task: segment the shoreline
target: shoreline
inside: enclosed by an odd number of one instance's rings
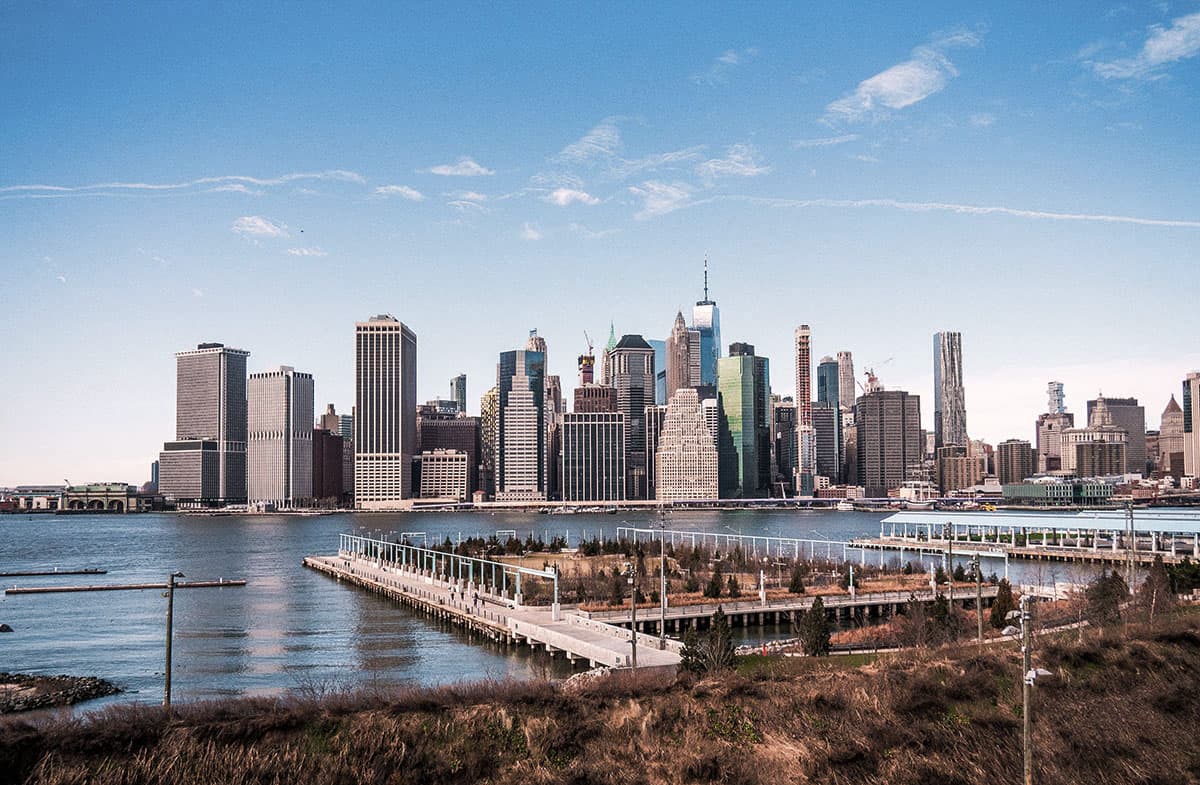
[[[42,709],[55,708],[73,705],[98,698],[121,693],[121,688],[109,681],[96,677],[85,677],[65,675],[43,675],[0,672],[0,716],[9,716]]]

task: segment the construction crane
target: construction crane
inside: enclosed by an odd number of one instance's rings
[[[588,350],[588,356],[594,356],[594,343],[588,334],[586,330],[584,330],[585,339],[587,344]]]
[[[859,382],[858,384],[864,395],[883,389],[875,372],[875,366],[869,366],[864,369],[864,374],[866,378],[866,384]],[[879,367],[886,365],[894,360],[894,357],[890,357],[879,364]]]

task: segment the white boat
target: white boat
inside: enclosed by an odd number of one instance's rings
[[[852,503],[848,500],[843,500],[838,502],[835,508],[838,511],[854,511],[854,507]]]

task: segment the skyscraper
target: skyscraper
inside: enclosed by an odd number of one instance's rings
[[[335,434],[339,432],[340,424],[340,417],[336,412],[334,404],[328,403],[325,411],[317,421],[316,427],[327,430]]]
[[[1098,476],[1093,473],[1100,468],[1105,469],[1104,474],[1124,474],[1125,466],[1123,462],[1117,471],[1112,471],[1111,458],[1117,453],[1107,448],[1095,450],[1087,445],[1098,443],[1120,444],[1120,458],[1124,462],[1128,441],[1128,433],[1125,429],[1115,425],[1105,399],[1101,396],[1093,401],[1087,427],[1065,429],[1061,434],[1062,453],[1061,470],[1082,477]],[[1087,464],[1081,464],[1081,456],[1087,456]]]
[[[646,449],[645,406],[654,402],[654,351],[641,335],[624,335],[610,353],[613,385],[617,392],[618,411],[626,416],[626,466],[627,476],[626,499],[646,499]]]
[[[996,459],[998,480],[1001,485],[1021,483],[1024,479],[1033,476],[1035,468],[1032,444],[1025,440],[1011,439],[1000,443],[997,447]]]
[[[717,303],[709,299],[708,274],[708,264],[705,258],[704,269],[704,299],[697,302],[693,310],[693,329],[699,333],[700,351],[700,360],[699,367],[701,384],[710,387],[716,387],[718,374],[717,362],[721,355],[720,315]]]
[[[1062,471],[1063,467],[1063,433],[1074,427],[1074,415],[1066,411],[1063,383],[1051,380],[1047,387],[1047,412],[1039,415],[1035,424],[1036,434],[1036,448],[1037,472],[1042,474]]]
[[[1158,441],[1158,451],[1159,459],[1157,468],[1161,475],[1170,475],[1177,478],[1183,474],[1184,450],[1183,410],[1172,395],[1161,417]]]
[[[938,332],[933,335],[934,357],[934,415],[936,448],[952,445],[966,446],[969,441],[967,434],[962,364],[961,334],[957,332]]]
[[[412,466],[416,445],[416,337],[413,331],[393,316],[384,314],[356,324],[356,390],[354,447],[355,453],[355,507],[361,509],[387,509],[412,496]]]
[[[837,353],[839,402],[842,409],[846,411],[852,410],[855,404],[856,392],[853,358],[851,351],[841,351]]]
[[[785,398],[773,407],[774,427],[774,437],[776,453],[776,463],[779,474],[784,478],[784,482],[790,485],[795,476],[796,464],[795,406],[793,398]]]
[[[314,384],[312,374],[297,372],[291,366],[281,366],[276,370],[251,374],[248,380],[248,502],[286,508],[307,502],[312,496],[313,423],[314,407]]]
[[[682,313],[678,311],[670,335],[666,340],[665,363],[665,388],[667,401],[679,389],[686,387],[697,387],[700,383],[700,375],[699,356],[694,356],[694,348],[699,346],[701,341],[699,332],[687,328]]]
[[[1145,410],[1138,402],[1136,398],[1117,398],[1105,397],[1104,399],[1113,425],[1126,430],[1128,437],[1125,456],[1127,462],[1123,473],[1131,473],[1146,474],[1146,433]],[[1089,421],[1097,404],[1097,398],[1087,401],[1087,409]]]
[[[354,418],[353,414],[340,414],[338,427],[336,430],[339,435],[352,442],[354,437]]]
[[[809,326],[805,324],[797,327],[794,332],[795,381],[796,385],[795,400],[796,412],[797,466],[796,495],[811,496],[814,491],[814,478],[816,471],[816,445],[812,419],[811,354],[810,344],[811,334]]]
[[[1047,387],[1047,394],[1048,398],[1047,413],[1054,414],[1061,414],[1066,413],[1064,386],[1062,382],[1056,381],[1049,381]]]
[[[219,343],[201,343],[196,350],[177,352],[177,381],[176,440],[165,444],[160,460],[160,492],[168,498],[203,503],[243,504],[247,497],[246,453],[247,433],[246,365],[249,352],[226,347]]]
[[[655,474],[656,466],[655,457],[661,432],[662,425],[665,417],[666,405],[656,405],[645,406],[646,450],[646,482],[648,499],[656,498],[655,493]]]
[[[546,408],[545,401],[545,354],[536,351],[518,350],[501,353],[498,368],[497,437],[495,461],[496,500],[517,501],[546,500],[548,492]]]
[[[699,401],[696,389],[684,388],[675,392],[667,406],[656,454],[656,499],[664,501],[695,499],[715,499],[719,497],[717,448],[709,427],[705,423],[704,407]]]
[[[1181,406],[1183,418],[1183,428],[1184,466],[1185,474],[1195,477],[1200,473],[1200,419],[1197,415],[1196,407],[1200,405],[1200,372],[1189,372],[1183,382]]]
[[[730,346],[729,356],[718,360],[718,388],[720,404],[731,440],[727,448],[732,450],[725,462],[730,470],[721,480],[723,486],[721,492],[724,497],[760,497],[768,494],[770,482],[770,405],[769,364],[766,358],[754,356],[754,346],[743,343],[735,343]]]
[[[450,381],[450,398],[457,403],[459,413],[466,414],[467,388],[467,378],[465,373],[453,377]]]
[[[841,472],[840,431],[840,408],[838,402],[822,401],[818,400],[812,407],[814,445],[816,456],[816,475],[828,478],[832,484],[839,484]]]
[[[496,490],[496,449],[498,438],[499,404],[499,387],[494,385],[481,399],[480,436],[480,466],[479,487],[487,496],[494,497]]]
[[[909,479],[913,470],[920,470],[925,454],[921,433],[919,396],[898,390],[877,390],[859,397],[856,404],[858,483],[863,486],[867,497],[882,498]]]
[[[817,395],[815,399],[819,402],[829,403],[839,406],[841,401],[839,391],[840,386],[839,369],[838,363],[831,357],[825,356],[820,360],[817,370]]]
[[[625,429],[625,416],[619,413],[565,413],[562,428],[563,447],[562,455],[563,501],[580,502],[624,501],[625,497],[626,474],[624,461]]]

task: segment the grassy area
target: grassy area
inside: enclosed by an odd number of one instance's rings
[[[642,674],[601,679],[569,690],[543,682],[490,683],[333,696],[321,700],[257,699],[183,705],[171,711],[149,706],[115,706],[86,719],[32,723],[9,719],[0,724],[0,781],[58,784],[91,782],[196,784],[205,783],[447,783],[808,783],[916,785],[930,783],[1017,783],[1021,781],[1021,663],[1014,646],[980,648],[970,645],[874,657],[745,659],[737,672],[699,681]],[[1200,777],[1200,635],[1195,614],[1182,614],[1152,626],[1134,625],[1038,640],[1034,664],[1051,672],[1037,682],[1034,721],[1036,783],[1190,783]]]

